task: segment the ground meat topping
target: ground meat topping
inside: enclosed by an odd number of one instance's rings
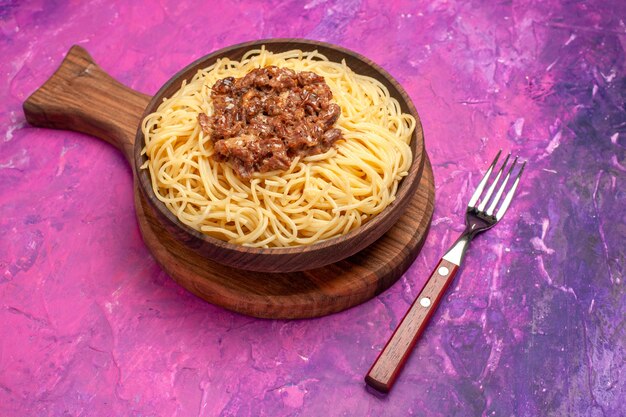
[[[210,136],[214,146],[214,159],[221,162],[228,162],[240,178],[250,178],[253,172],[263,172],[288,169],[294,157],[318,154],[327,151],[342,135],[341,130],[332,127],[341,114],[340,107],[331,101],[332,93],[322,76],[306,71],[298,73],[289,69],[270,66],[253,70],[241,78],[228,77],[217,81],[212,88],[211,96],[215,113],[210,117],[203,113],[198,114],[198,121],[204,133]]]

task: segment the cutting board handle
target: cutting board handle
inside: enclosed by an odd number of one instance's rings
[[[141,117],[151,98],[151,97],[131,89],[118,82],[99,67],[85,49],[75,44],[69,51],[57,71],[23,103],[23,108],[27,121],[32,125],[42,127],[71,130],[95,136],[117,147],[132,165],[133,157],[134,140]]]

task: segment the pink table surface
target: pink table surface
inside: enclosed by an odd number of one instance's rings
[[[0,416],[540,416],[626,416],[626,300],[624,278],[626,223],[625,3],[619,0],[566,3],[555,1],[380,1],[198,2],[141,0],[108,2],[0,1],[0,238]],[[383,66],[403,84],[420,112],[436,180],[436,208],[429,237],[414,264],[394,286],[373,300],[341,313],[313,320],[275,321],[245,317],[211,305],[186,292],[161,271],[142,242],[134,214],[130,171],[120,153],[101,141],[76,133],[33,128],[26,125],[20,104],[52,74],[72,44],[84,46],[104,69],[130,87],[151,95],[178,69],[209,52],[238,42],[269,37],[302,37],[334,43],[355,50]],[[384,399],[373,396],[364,389],[363,376],[422,285],[432,266],[462,229],[462,209],[485,166],[499,147],[517,153],[530,162],[519,195],[502,224],[476,241],[465,264],[391,394]]]

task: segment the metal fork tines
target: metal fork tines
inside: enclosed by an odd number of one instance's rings
[[[488,190],[485,196],[481,199],[481,203],[476,207],[475,206],[480,197],[489,178],[500,156],[502,151],[500,150],[488,170],[483,177],[479,185],[472,196],[468,205],[468,210],[476,208],[479,213],[482,212],[491,217],[504,191],[513,170],[517,164],[518,157],[515,158],[509,169],[488,210],[484,212],[485,207],[490,200],[494,190],[512,154],[509,153]],[[524,162],[518,172],[513,185],[507,194],[501,207],[496,216],[496,220],[500,220],[509,206],[518,184],[526,163]]]
[[[501,220],[509,207],[517,188],[526,163],[522,163],[515,176],[514,182],[505,194],[506,187],[518,163],[517,155],[509,166],[511,152],[507,155],[493,180],[489,183],[491,177],[501,155],[502,151],[500,150],[479,183],[468,204],[465,218],[466,229],[456,242],[444,256],[444,259],[457,265],[461,263],[469,242],[475,235],[492,227]],[[501,179],[508,164],[508,171],[502,180]],[[503,201],[501,201],[503,194],[505,195]],[[499,204],[499,210],[495,211]]]

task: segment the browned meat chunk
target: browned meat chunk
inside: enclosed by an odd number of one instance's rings
[[[332,93],[322,76],[306,71],[297,73],[289,69],[271,66],[253,70],[241,78],[228,77],[217,81],[212,88],[211,96],[215,113],[210,117],[202,113],[197,116],[201,129],[214,141],[214,160],[229,163],[240,178],[249,178],[253,172],[263,172],[288,169],[295,157],[323,153],[342,137],[341,131],[333,126],[341,114],[340,106],[331,102]]]

